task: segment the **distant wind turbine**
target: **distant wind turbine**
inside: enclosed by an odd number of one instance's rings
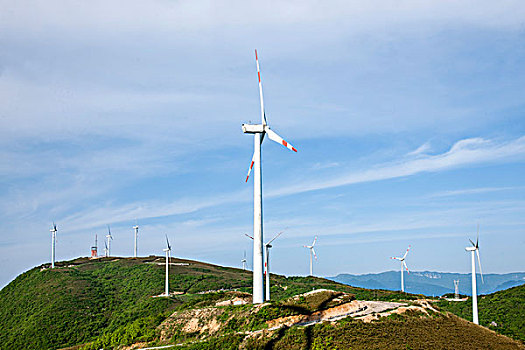
[[[134,256],[136,259],[138,252],[138,244],[137,240],[139,227],[137,222],[136,225],[132,228],[134,228]]]
[[[113,240],[110,229],[110,225],[107,225],[108,229],[108,235],[106,235],[107,241],[106,247],[107,249],[107,255],[108,257],[111,256],[111,240]]]
[[[404,292],[404,271],[403,273],[404,267],[406,270],[408,274],[409,272],[409,270],[405,262],[405,259],[409,251],[411,246],[409,245],[403,257],[391,257],[391,259],[398,260],[400,261],[401,265],[401,291]]]
[[[267,124],[264,107],[262,87],[257,50],[255,50],[256,61],[258,76],[261,113],[261,124],[242,124],[243,133],[254,134],[254,152],[246,179],[246,183],[249,178],[251,170],[255,165],[254,172],[254,222],[253,261],[253,304],[262,303],[264,298],[264,279],[263,275],[264,271],[263,262],[263,227],[262,204],[262,181],[261,158],[261,146],[266,133],[270,139],[282,145],[295,152],[298,152],[293,146],[288,143],[273,131]]]
[[[459,299],[459,284],[460,280],[454,280],[455,294],[455,299]]]
[[[162,250],[166,253],[166,266],[165,285],[165,291],[164,295],[167,296],[169,296],[169,264],[171,248],[168,238],[167,234],[166,237],[166,243],[167,245],[165,249]]]
[[[246,270],[246,261],[247,263],[246,255],[246,251],[244,251],[243,259],[241,261],[243,266],[243,270]]]
[[[51,268],[54,268],[55,266],[55,253],[56,239],[57,227],[54,221],[53,224],[53,228],[49,230],[52,234],[51,256]]]
[[[483,277],[480,259],[479,250],[479,225],[478,223],[477,232],[477,238],[476,243],[469,239],[472,246],[466,247],[465,250],[471,252],[472,281],[472,297],[473,321],[474,324],[479,324],[478,313],[477,297],[476,280],[475,255],[476,253],[479,266],[481,279],[483,284]]]
[[[270,248],[273,248],[272,247],[271,243],[283,233],[285,231],[281,231],[273,238],[268,242],[265,245],[266,260],[265,265],[265,275],[266,279],[265,282],[266,292],[265,297],[266,301],[270,300]]]
[[[313,258],[314,256],[316,261],[317,259],[317,257],[314,248],[317,238],[317,236],[316,235],[311,245],[310,246],[304,245],[302,246],[309,249],[310,251],[310,276],[313,276]]]
[[[108,248],[107,241],[104,241],[105,248],[104,249],[104,256],[107,257],[109,256],[109,252]]]

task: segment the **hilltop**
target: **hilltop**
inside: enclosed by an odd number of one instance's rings
[[[352,287],[317,277],[286,277],[272,274],[272,302],[256,306],[251,305],[251,272],[189,260],[172,259],[170,269],[171,298],[157,297],[164,289],[164,257],[151,256],[144,258],[104,258],[92,260],[84,258],[58,263],[56,269],[48,269],[46,265],[36,267],[22,274],[0,291],[0,347],[7,349],[51,349],[71,347],[71,349],[110,349],[130,345],[139,346],[173,344],[177,349],[257,348],[280,349],[309,348],[313,349],[340,348],[383,348],[387,343],[392,349],[422,348],[421,344],[450,344],[463,348],[487,347],[515,349],[523,346],[519,343],[441,311],[425,301],[423,296],[380,290],[374,290]],[[472,343],[469,334],[476,334],[476,341]],[[408,337],[397,337],[404,333]]]

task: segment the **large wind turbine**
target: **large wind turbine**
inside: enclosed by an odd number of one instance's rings
[[[111,240],[113,240],[110,229],[110,225],[107,225],[108,229],[108,235],[106,235],[107,241],[107,247],[106,245],[107,251],[107,256],[109,257],[111,254]]]
[[[404,292],[404,274],[403,269],[405,268],[408,274],[409,272],[409,270],[405,262],[405,259],[409,251],[411,246],[409,245],[403,257],[391,257],[391,259],[399,260],[401,264],[401,291]]]
[[[483,278],[480,260],[479,251],[479,226],[478,224],[477,233],[477,238],[476,243],[469,239],[472,246],[466,247],[465,250],[471,252],[472,281],[472,299],[473,307],[472,305],[473,313],[473,323],[479,324],[478,313],[477,299],[476,280],[475,257],[475,253],[476,253],[479,266],[482,283],[483,283]]]
[[[57,227],[54,221],[53,224],[53,228],[49,230],[52,234],[51,256],[51,268],[54,268],[55,266],[55,253],[56,239]]]
[[[266,292],[265,294],[265,298],[267,301],[270,300],[270,256],[269,254],[272,247],[271,243],[284,232],[282,231],[281,231],[273,238],[268,242],[265,245],[266,260],[265,265],[266,269],[265,270],[265,278],[266,276],[265,285]]]
[[[168,238],[167,234],[166,237],[166,241],[167,245],[165,249],[162,250],[166,253],[166,267],[165,286],[165,291],[164,295],[167,296],[169,296],[169,278],[168,280],[169,274],[169,264],[171,248]]]
[[[317,256],[316,256],[314,248],[317,238],[317,236],[316,235],[311,245],[310,246],[304,245],[303,247],[310,249],[310,276],[313,276],[313,258],[314,256],[316,261],[317,260]]]
[[[137,241],[139,227],[137,222],[136,225],[133,227],[134,231],[134,256],[136,259],[137,255],[138,248]]]
[[[278,135],[267,125],[265,114],[261,79],[257,52],[255,49],[256,62],[258,75],[261,115],[261,124],[242,124],[243,133],[254,134],[254,152],[246,180],[247,183],[252,167],[254,167],[254,219],[253,274],[253,303],[255,304],[264,302],[264,279],[263,275],[264,271],[263,262],[263,228],[262,205],[262,181],[261,158],[261,145],[266,133],[270,139],[280,144],[297,153],[297,150]]]

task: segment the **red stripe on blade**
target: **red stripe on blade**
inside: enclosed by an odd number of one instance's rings
[[[254,164],[254,161],[252,161],[250,167],[251,170]]]
[[[297,148],[296,150],[293,146],[292,149],[294,152],[297,152]]]
[[[261,82],[260,73],[259,71],[258,74],[259,84]]]
[[[257,50],[255,48],[256,61],[258,59],[257,54]]]
[[[247,182],[249,178],[249,174],[246,178],[245,182]]]
[[[287,142],[284,140],[282,140],[282,144],[286,147],[287,147]]]

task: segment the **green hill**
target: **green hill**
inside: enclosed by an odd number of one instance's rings
[[[525,298],[525,285],[521,285],[516,287],[486,295],[478,296],[478,312],[480,325],[484,326],[506,335],[525,342],[525,308],[524,304]],[[438,304],[441,309],[449,311],[465,319],[472,320],[472,301],[469,297],[466,302],[440,301]]]
[[[174,310],[184,304],[188,306],[197,303],[205,297],[196,293],[211,290],[230,289],[251,292],[251,272],[193,261],[173,259],[171,263],[184,264],[170,267],[170,291],[185,293],[171,298],[151,298],[164,292],[164,266],[162,257],[142,258],[106,258],[91,260],[84,258],[58,263],[56,269],[44,269],[40,266],[23,273],[0,291],[0,348],[5,349],[51,349],[79,344],[91,341],[104,334],[109,334],[127,326],[140,329],[133,339],[149,340],[153,338],[155,327]],[[372,292],[342,285],[323,279],[294,277],[272,276],[273,286],[271,291],[276,299],[283,298],[317,288],[330,288],[355,293],[364,298],[381,298],[386,300],[399,297],[399,293],[387,292]],[[126,337],[122,342],[130,342]]]
[[[173,348],[190,349],[246,348],[269,349],[317,349],[380,348],[387,343],[391,349],[424,348],[424,344],[454,344],[458,348],[470,348],[461,345],[476,344],[480,347],[519,349],[520,344],[450,315],[420,305],[419,296],[389,291],[361,289],[314,277],[288,277],[272,275],[272,303],[256,306],[250,305],[252,272],[193,261],[173,259],[170,268],[171,297],[155,297],[164,291],[164,258],[151,256],[146,258],[106,258],[91,260],[84,258],[59,263],[55,270],[41,265],[22,274],[0,291],[0,349],[53,349],[69,347],[73,349],[113,349],[132,344],[147,346],[172,344]],[[373,318],[365,321],[346,316],[356,316],[361,312],[369,313],[361,318]],[[473,344],[469,337],[470,332],[480,333]],[[397,334],[414,334],[418,336],[398,339]],[[314,289],[331,289],[298,296]],[[454,335],[454,339],[444,342],[447,336]],[[236,301],[246,305],[232,305]],[[374,309],[378,304],[382,309]]]

